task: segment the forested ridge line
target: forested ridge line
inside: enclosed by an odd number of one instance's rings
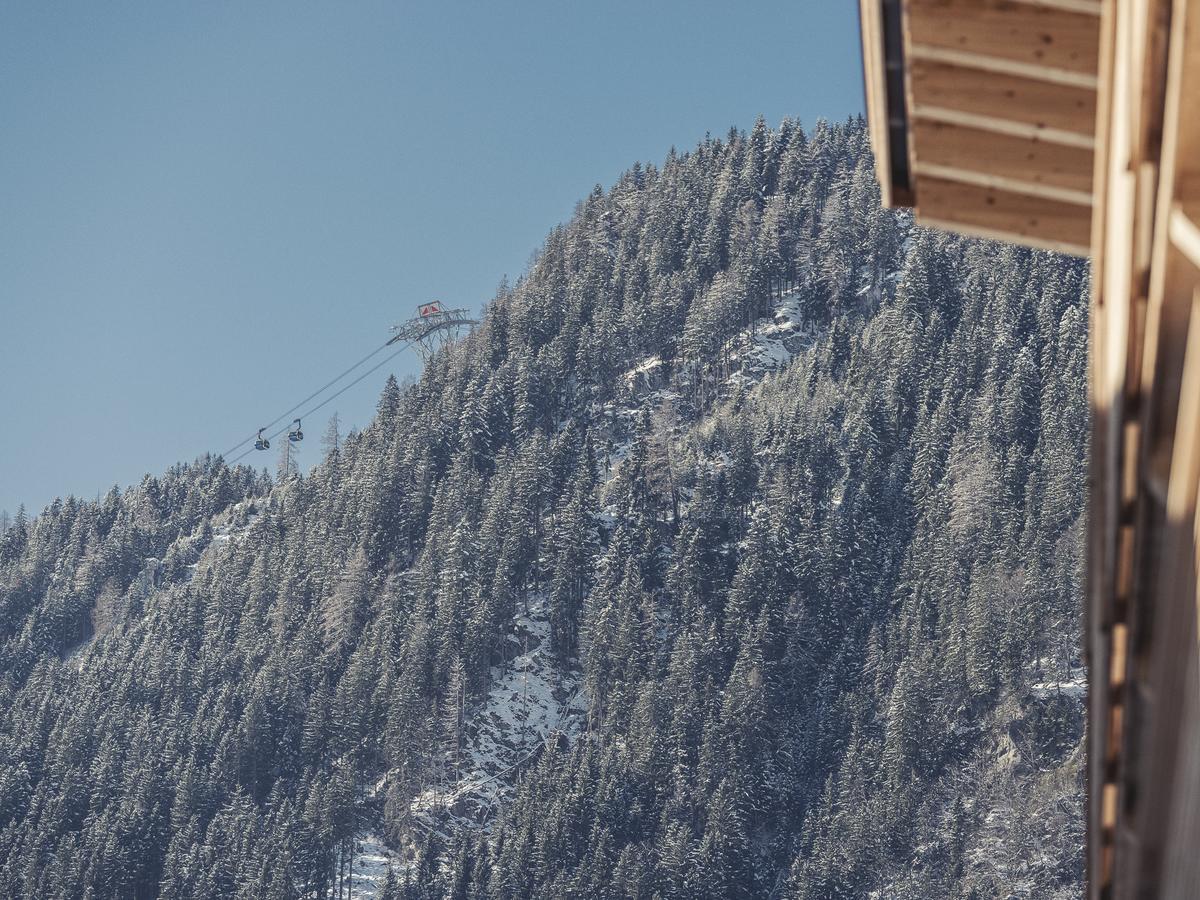
[[[0,534],[0,896],[43,898],[346,897],[357,843],[368,834],[390,848],[392,878],[354,882],[355,893],[413,897],[1078,897],[1082,887],[1081,673],[1076,644],[1086,443],[1087,272],[1078,260],[927,232],[879,205],[865,129],[853,121],[734,131],[596,188],[550,236],[518,282],[502,285],[468,338],[438,354],[413,385],[386,384],[374,419],[306,475],[274,479],[207,457],[94,503],[67,498]],[[492,795],[455,790],[507,759],[522,759]]]

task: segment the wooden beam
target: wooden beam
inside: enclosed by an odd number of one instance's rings
[[[1071,11],[1044,4],[1034,4],[1001,0],[906,0],[905,6],[912,46],[921,45],[965,52],[1021,64],[1095,76],[1098,68],[1099,52],[1099,20],[1094,14]]]
[[[886,207],[912,206],[914,201],[912,190],[912,171],[908,132],[910,121],[904,70],[901,0],[860,0],[859,7],[863,47],[864,77],[868,126],[873,149],[876,172],[881,190],[881,202]]]
[[[1186,327],[1176,420],[1171,449],[1172,456],[1166,505],[1167,519],[1177,524],[1195,526],[1197,492],[1200,487],[1200,317],[1200,297],[1193,288],[1191,293],[1190,316],[1184,319]],[[1196,280],[1193,272],[1191,282]]]
[[[978,225],[926,216],[918,216],[917,221],[922,226],[970,237],[1024,246],[1034,249],[1040,249],[1073,256],[1085,256],[1088,248],[1056,240],[1017,235],[1012,232]]]
[[[882,206],[892,207],[892,184],[889,161],[891,151],[888,134],[888,111],[882,9],[880,0],[860,0],[859,7],[868,130],[873,151],[876,176],[880,186]]]
[[[909,49],[910,58],[944,63],[962,68],[1027,78],[1055,84],[1092,90],[1097,89],[1098,81],[1095,74],[1053,68],[994,57],[973,52],[922,44],[914,44]]]
[[[920,120],[972,128],[1027,140],[1034,140],[1091,151],[1097,145],[1092,137],[1049,127],[1042,127],[940,107],[926,106],[919,110]]]
[[[1169,234],[1171,242],[1188,260],[1193,266],[1200,270],[1200,219],[1196,218],[1200,208],[1186,206],[1176,202],[1171,208],[1169,223]]]
[[[1102,0],[1015,0],[1015,2],[1036,6],[1040,6],[1100,17],[1102,9]]]
[[[1037,187],[1047,187],[1069,191],[1090,203],[1093,183],[1093,152],[1088,149],[1043,141],[1035,138],[1019,137],[939,121],[917,120],[912,128],[919,166],[950,167],[1036,186],[1031,193],[1038,194]]]
[[[1111,654],[1110,624],[1117,614],[1114,589],[1115,537],[1121,509],[1133,508],[1125,499],[1123,488],[1131,462],[1136,464],[1137,432],[1126,428],[1121,395],[1115,386],[1112,358],[1119,356],[1120,375],[1125,375],[1125,354],[1128,342],[1123,330],[1129,323],[1130,306],[1109,298],[1113,266],[1104,254],[1110,230],[1108,219],[1113,204],[1108,193],[1111,119],[1114,79],[1115,10],[1113,0],[1108,0],[1101,13],[1099,80],[1097,103],[1094,197],[1092,235],[1092,280],[1089,309],[1089,384],[1090,428],[1087,557],[1083,619],[1083,650],[1089,674],[1087,708],[1090,724],[1087,737],[1087,776],[1085,796],[1086,838],[1086,900],[1099,900],[1110,892],[1113,848],[1102,822],[1102,796],[1111,776],[1109,757],[1118,749],[1107,740],[1116,708],[1104,676]]]
[[[928,60],[911,60],[909,74],[912,93],[914,118],[953,121],[1003,133],[1037,136],[1044,140],[1084,147],[1093,146],[1096,120],[1096,94],[1089,89],[1053,84],[1024,77],[985,72]]]
[[[917,181],[917,219],[922,223],[1080,256],[1087,254],[1091,212],[1086,206],[921,175]]]
[[[919,161],[915,171],[919,175],[1004,191],[1029,197],[1042,198],[1083,207],[1091,208],[1091,193],[1059,188],[1041,183],[1003,176],[956,166],[945,166]]]

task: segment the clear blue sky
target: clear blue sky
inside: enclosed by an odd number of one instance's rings
[[[93,496],[207,451],[221,452],[387,338],[387,328],[427,297],[476,308],[490,298],[502,275],[519,276],[541,239],[597,183],[607,184],[636,160],[660,162],[672,145],[686,150],[707,133],[752,126],[755,116],[841,119],[863,108],[855,4],[826,0],[621,2],[508,2],[278,3],[7,3],[0,13],[0,508],[39,510],[57,495]],[[386,367],[335,403],[344,421],[360,426],[369,420]],[[409,358],[393,369],[399,377],[417,368]],[[305,429],[316,438],[327,411]],[[306,465],[319,451],[307,440]]]

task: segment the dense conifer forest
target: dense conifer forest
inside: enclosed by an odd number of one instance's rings
[[[1087,270],[1079,260],[929,232],[880,206],[864,127],[854,121],[732,131],[595,189],[547,239],[520,280],[500,287],[472,334],[436,355],[415,383],[387,382],[370,425],[335,442],[312,472],[268,474],[208,456],[92,502],[62,499],[32,518],[19,513],[0,536],[0,896],[18,898],[663,898],[1068,898],[1082,895],[1082,674],[1077,645],[1086,435]]]

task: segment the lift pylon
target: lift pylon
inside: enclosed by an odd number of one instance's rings
[[[447,343],[457,339],[463,330],[479,323],[466,308],[448,309],[438,300],[417,304],[417,315],[391,328],[393,335],[388,344],[403,340],[412,344],[421,356],[423,363],[427,363],[430,356]]]

